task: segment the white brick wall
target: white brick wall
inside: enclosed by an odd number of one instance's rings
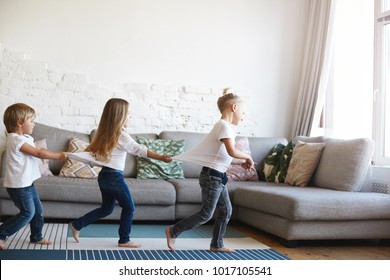
[[[36,121],[56,127],[88,133],[98,125],[100,115],[106,101],[112,97],[122,97],[131,103],[132,118],[129,130],[133,132],[153,132],[158,133],[164,130],[208,132],[220,116],[216,104],[217,98],[222,94],[222,89],[195,85],[174,85],[131,83],[124,84],[119,91],[110,90],[88,82],[88,76],[75,73],[61,73],[44,62],[32,61],[27,54],[15,52],[7,49],[0,45],[0,113],[3,117],[4,110],[10,105],[17,102],[23,102],[34,108],[37,113]],[[256,135],[255,130],[257,123],[248,110],[246,119],[236,130],[243,135]],[[236,89],[236,93],[243,97],[249,106],[252,102],[251,94],[243,90]],[[2,121],[0,127],[0,151],[5,148],[5,129]]]

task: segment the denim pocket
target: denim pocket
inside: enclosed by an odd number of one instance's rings
[[[214,181],[220,183],[222,183],[223,179],[220,177],[215,176],[211,175],[209,176],[208,176],[210,181]]]

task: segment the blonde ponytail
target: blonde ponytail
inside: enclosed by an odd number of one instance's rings
[[[226,107],[235,103],[237,103],[241,102],[241,98],[237,95],[233,93],[229,92],[229,88],[228,87],[223,89],[223,95],[220,97],[219,97],[217,102],[218,108],[221,113],[225,110]]]

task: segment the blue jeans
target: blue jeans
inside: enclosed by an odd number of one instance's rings
[[[98,182],[102,197],[102,206],[73,221],[72,224],[75,229],[80,231],[83,228],[96,221],[109,215],[113,212],[115,206],[115,202],[118,201],[120,207],[122,208],[118,233],[119,233],[119,244],[130,242],[130,236],[131,228],[134,212],[134,203],[129,190],[128,186],[124,180],[122,171],[117,170],[106,167],[103,167],[98,176]]]
[[[226,174],[206,167],[203,167],[199,177],[199,181],[202,192],[202,206],[199,212],[180,221],[171,227],[170,226],[171,236],[174,238],[178,237],[182,232],[199,226],[209,221],[213,216],[216,209],[218,209],[218,214],[215,221],[212,238],[210,246],[214,248],[220,248],[224,247],[223,238],[232,213],[232,208],[226,184],[227,184],[227,178]]]
[[[44,222],[43,213],[43,209],[38,193],[35,188],[34,184],[30,185],[32,186],[21,188],[7,188],[8,193],[15,205],[20,211],[18,214],[5,221],[0,227],[0,239],[4,241],[7,237],[12,235],[25,226],[30,222],[30,228],[31,232],[30,239],[31,242],[37,242],[43,240],[42,231]]]

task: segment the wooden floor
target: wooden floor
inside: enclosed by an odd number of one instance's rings
[[[277,237],[261,231],[252,227],[242,224],[231,224],[231,226],[258,241],[285,255],[294,260],[390,260],[390,244],[381,244],[376,240],[354,240],[320,241],[300,241],[296,248],[287,248],[280,244]]]

